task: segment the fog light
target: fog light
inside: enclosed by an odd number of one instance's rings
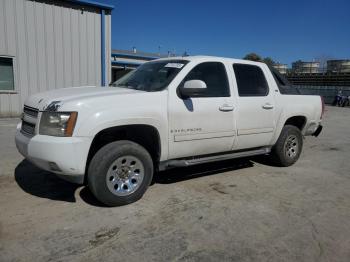
[[[62,171],[55,162],[49,162],[49,167],[51,171],[62,172]]]

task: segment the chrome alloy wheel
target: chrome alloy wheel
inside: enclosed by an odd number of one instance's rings
[[[126,196],[131,194],[137,190],[140,186],[144,178],[144,171],[145,173],[144,167],[141,161],[137,158],[133,156],[127,155],[129,156],[124,156],[120,157],[111,164],[108,170],[106,177],[106,182],[109,190],[114,194],[118,196]]]
[[[291,135],[286,139],[285,146],[285,153],[286,157],[293,158],[297,156],[299,148],[298,144],[298,140],[296,136],[295,135]]]

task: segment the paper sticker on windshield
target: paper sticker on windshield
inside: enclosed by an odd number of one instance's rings
[[[185,64],[178,63],[169,63],[164,66],[170,68],[174,68],[181,69],[184,65]]]

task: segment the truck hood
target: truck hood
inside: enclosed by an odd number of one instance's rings
[[[48,106],[55,104],[60,106],[65,104],[69,102],[94,98],[106,96],[123,95],[128,95],[138,93],[145,93],[142,91],[132,89],[111,87],[97,87],[85,86],[83,87],[78,87],[66,88],[58,89],[36,94],[31,96],[25,101],[25,105],[30,107],[39,109],[40,111],[45,110],[49,110]]]

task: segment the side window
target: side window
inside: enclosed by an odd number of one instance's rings
[[[267,96],[269,90],[267,82],[263,72],[260,67],[254,65],[242,64],[234,64],[233,67],[235,73],[238,89],[239,96]]]
[[[275,80],[276,81],[278,86],[284,86],[286,85],[282,78],[281,78],[279,74],[278,74],[274,71],[272,71],[273,76]]]
[[[285,95],[283,94],[290,95],[299,95],[300,93],[299,89],[295,87],[283,76],[275,69],[274,68],[270,68],[270,69],[279,89],[280,94]]]
[[[206,83],[207,87],[205,91],[199,97],[229,97],[230,93],[227,75],[225,67],[222,63],[218,62],[204,62],[194,67],[188,74],[183,81],[182,84],[187,81],[192,80],[201,80]]]
[[[4,91],[2,90],[9,91],[13,91],[14,89],[14,71],[13,66],[14,66],[13,62],[13,58],[9,57],[0,57],[0,91]]]
[[[286,78],[278,72],[278,70],[272,67],[269,67],[270,70],[278,86],[286,86],[290,85],[290,84]]]

